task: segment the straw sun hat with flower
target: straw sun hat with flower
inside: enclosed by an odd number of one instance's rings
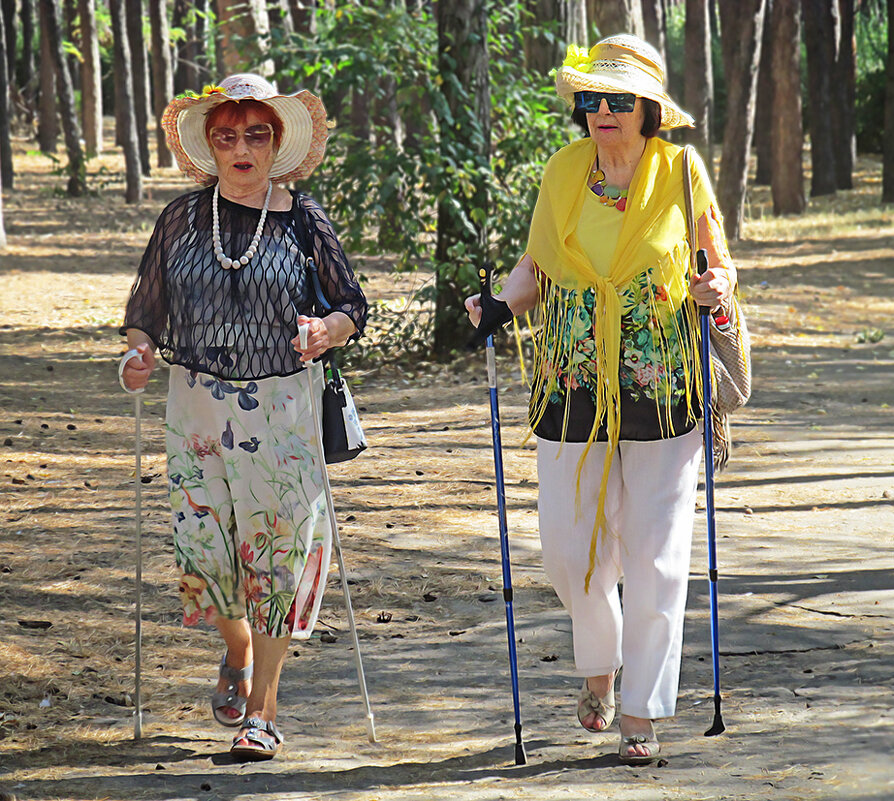
[[[558,94],[570,104],[574,105],[574,92],[589,91],[612,93],[631,93],[657,102],[661,109],[661,129],[670,129],[680,127],[695,127],[693,118],[678,107],[665,91],[663,86],[665,70],[662,58],[653,47],[638,37],[628,34],[620,34],[601,40],[588,51],[574,44],[568,47],[567,56],[556,76],[556,87]]]
[[[267,80],[255,74],[236,74],[226,78],[217,86],[206,86],[201,94],[189,93],[176,97],[165,109],[161,122],[168,146],[174,154],[181,170],[200,184],[209,185],[216,181],[217,167],[205,131],[205,116],[219,104],[229,101],[257,100],[269,106],[283,122],[283,133],[269,176],[274,183],[283,183],[306,178],[321,161],[324,155],[328,131],[325,108],[319,98],[304,89],[293,95],[283,95]]]

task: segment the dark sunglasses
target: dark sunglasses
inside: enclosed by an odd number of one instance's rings
[[[228,127],[218,127],[212,128],[209,138],[212,146],[218,150],[230,150],[235,148],[240,136],[244,139],[247,146],[254,149],[260,149],[269,145],[273,137],[274,130],[271,124],[264,123],[250,126],[240,133],[235,129]]]
[[[628,113],[634,111],[636,95],[632,93],[607,93],[591,91],[574,92],[575,102],[575,108],[586,113],[597,113],[604,98],[606,102],[610,113]]]

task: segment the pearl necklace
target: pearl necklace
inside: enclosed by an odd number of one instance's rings
[[[219,182],[215,187],[212,206],[212,216],[213,226],[212,231],[213,247],[216,258],[224,269],[238,269],[248,264],[257,251],[267,214],[273,187],[272,181],[268,181],[268,188],[256,231],[244,255],[237,259],[231,259],[224,254],[221,242],[218,205],[219,199]]]

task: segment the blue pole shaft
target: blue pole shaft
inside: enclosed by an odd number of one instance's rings
[[[514,623],[513,600],[505,495],[499,411],[494,344],[492,335],[486,338],[488,379],[490,391],[491,421],[494,454],[495,474],[501,554],[503,589],[506,617],[517,747],[521,749],[521,726],[516,643]],[[520,758],[517,751],[517,763]]]
[[[702,373],[705,463],[706,504],[708,537],[709,586],[712,653],[712,660],[715,698],[719,698],[720,689],[717,580],[716,537],[714,491],[713,435],[711,415],[710,338],[710,316],[702,313],[700,320]]]

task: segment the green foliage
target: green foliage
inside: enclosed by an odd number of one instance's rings
[[[336,124],[329,141],[326,161],[305,187],[328,209],[347,251],[365,255],[396,254],[396,270],[435,270],[438,284],[457,297],[477,291],[477,268],[482,257],[482,231],[486,231],[486,248],[501,270],[511,269],[524,250],[527,228],[546,158],[569,139],[565,116],[548,77],[528,74],[523,65],[523,27],[517,23],[514,3],[490,14],[489,55],[492,111],[491,164],[482,164],[476,153],[482,142],[472,114],[455,120],[445,93],[472,101],[467,90],[448,71],[439,71],[436,22],[427,10],[412,14],[390,0],[375,0],[318,11],[316,37],[287,36],[280,30],[272,31],[269,55],[280,65],[277,77],[281,88],[310,87],[319,92]],[[422,354],[432,345],[434,330],[430,317],[437,290],[437,284],[427,281],[405,307],[374,306],[372,312],[387,338],[400,337],[405,346]],[[463,232],[439,261],[435,258],[440,208]],[[351,124],[351,99],[364,98],[370,103],[369,133]],[[403,136],[396,136],[390,120],[381,112],[390,100],[402,124]],[[394,350],[387,342],[376,351],[384,358]]]
[[[874,8],[869,5],[856,15],[855,25],[857,61],[856,90],[856,134],[858,152],[882,153],[883,146],[886,79],[885,71],[887,54],[887,17],[884,5]]]

